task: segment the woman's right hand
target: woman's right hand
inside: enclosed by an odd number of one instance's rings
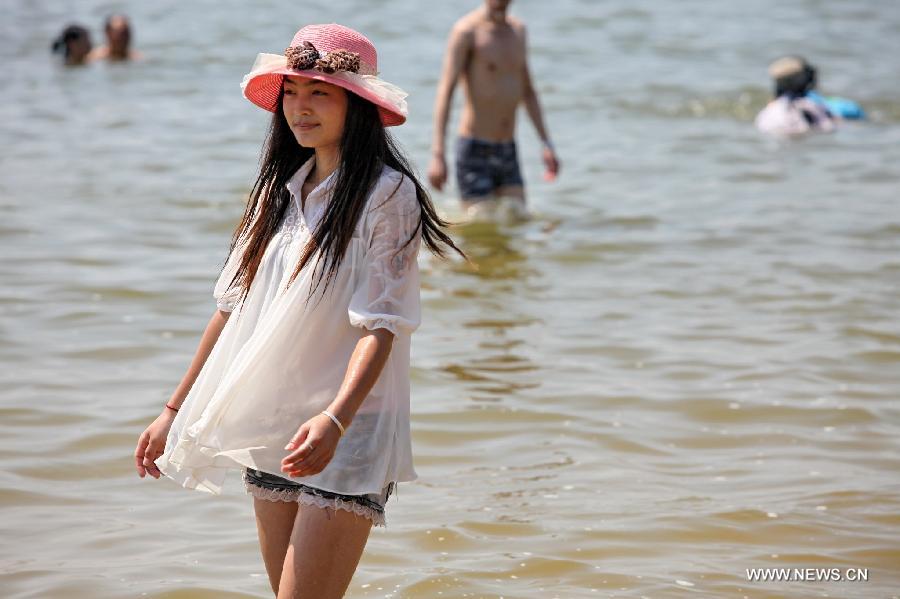
[[[154,462],[164,452],[167,437],[176,413],[167,407],[163,412],[154,420],[140,436],[134,455],[136,468],[140,477],[144,478],[148,473],[156,479],[160,478],[161,473]]]

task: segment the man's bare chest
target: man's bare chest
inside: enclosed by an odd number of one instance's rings
[[[491,71],[508,71],[520,69],[524,62],[524,50],[519,39],[512,31],[500,33],[481,31],[474,35],[472,58],[473,65]]]

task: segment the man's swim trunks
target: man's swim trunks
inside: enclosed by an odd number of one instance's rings
[[[511,186],[524,186],[519,167],[515,141],[501,142],[494,142],[460,136],[457,142],[456,171],[458,185],[461,197],[465,200],[481,200],[491,198],[499,188]]]

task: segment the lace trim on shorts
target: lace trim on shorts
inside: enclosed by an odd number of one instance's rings
[[[249,481],[245,477],[244,481],[246,492],[256,498],[269,501],[296,502],[300,504],[324,508],[340,509],[368,519],[376,526],[386,526],[385,514],[376,510],[353,501],[346,501],[336,497],[332,498],[323,497],[302,489],[271,489],[260,486]]]

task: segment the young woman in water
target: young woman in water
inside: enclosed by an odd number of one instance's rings
[[[70,66],[85,65],[89,60],[89,55],[92,50],[92,44],[89,31],[81,25],[71,24],[66,27],[53,42],[51,46],[51,51],[56,54],[61,54],[65,65]]]
[[[242,84],[245,97],[273,114],[259,174],[214,293],[218,304],[188,372],[158,418],[141,434],[134,456],[139,476],[168,476],[188,488],[219,493],[227,469],[241,469],[247,490],[253,495],[261,551],[273,590],[278,597],[342,597],[358,564],[372,525],[384,525],[384,505],[398,482],[414,480],[410,441],[409,390],[410,336],[420,319],[417,253],[421,242],[440,256],[446,247],[459,251],[448,236],[427,194],[384,127],[402,124],[406,117],[406,93],[378,78],[376,49],[365,36],[340,25],[311,25],[299,30],[284,55],[261,54]]]

